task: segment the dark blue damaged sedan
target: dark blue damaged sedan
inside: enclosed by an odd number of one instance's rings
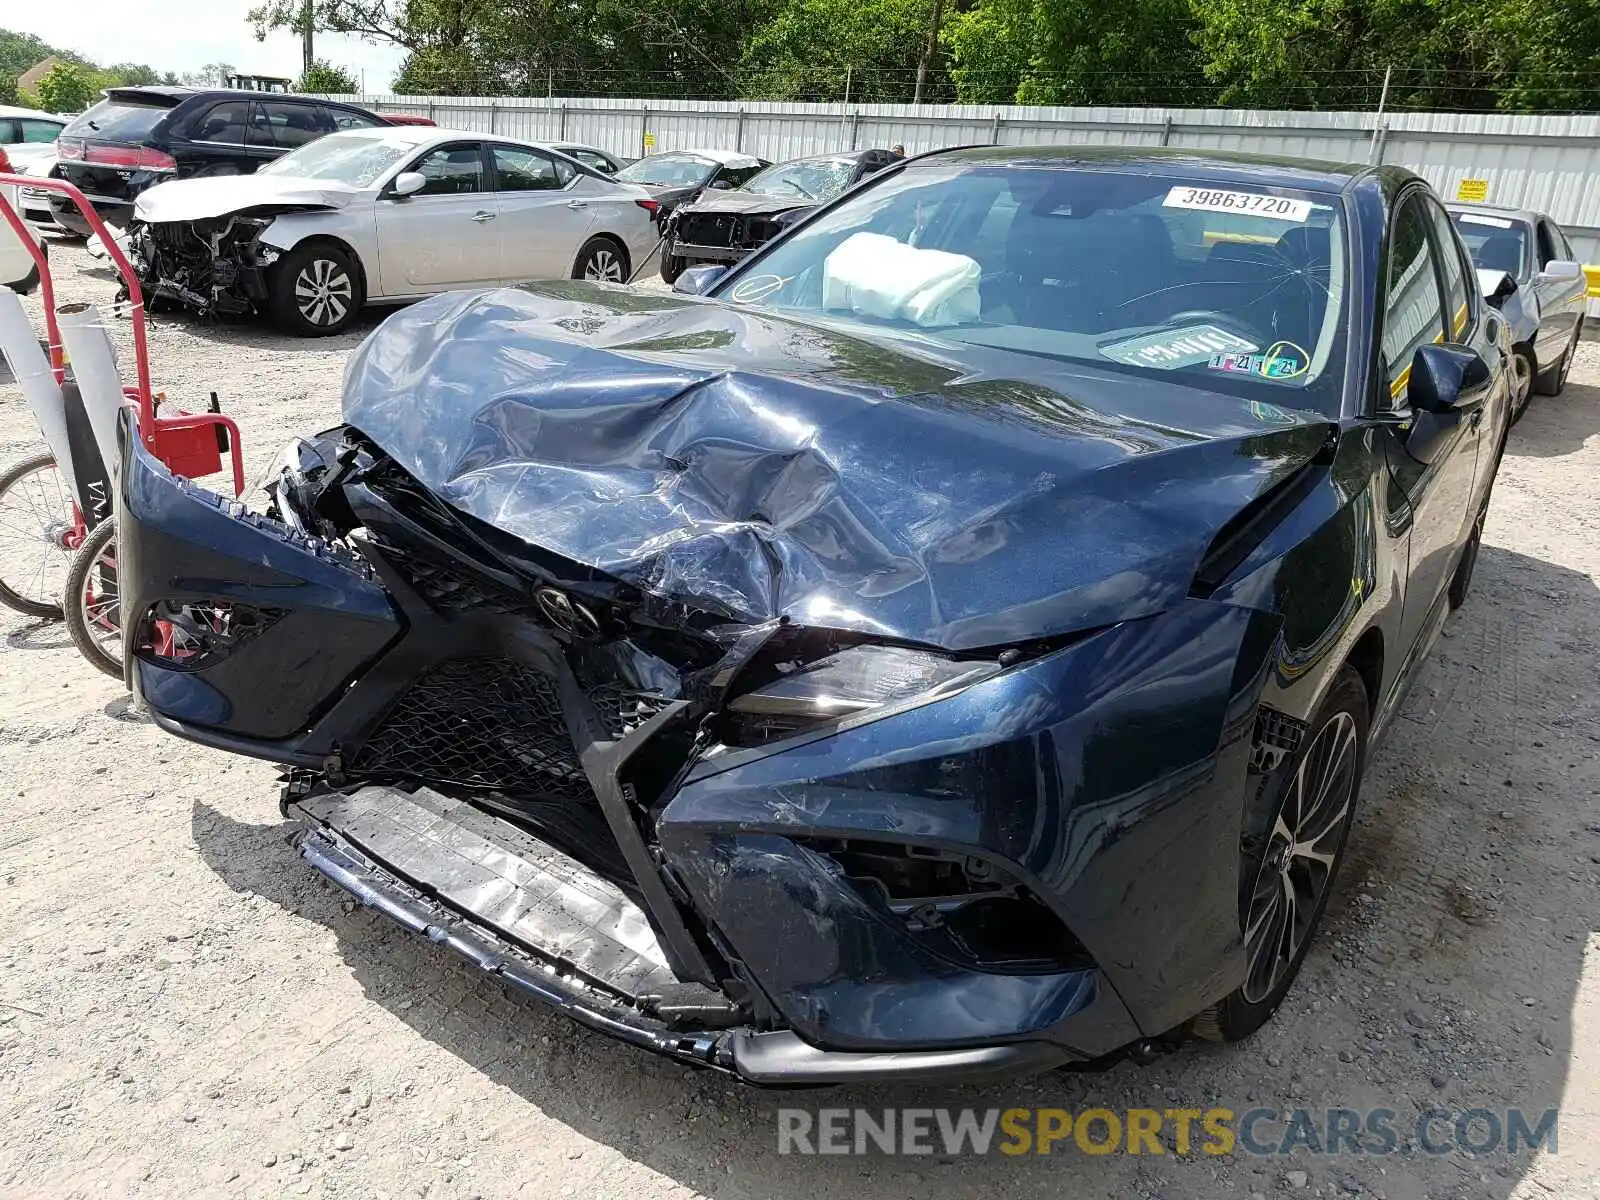
[[[660,1053],[764,1083],[992,1077],[1089,1059],[1166,1034],[1243,1039],[1282,1003],[1310,946],[1349,837],[1363,771],[1449,611],[1465,601],[1508,424],[1508,344],[1449,217],[1425,183],[1399,169],[1031,146],[950,151],[900,163],[821,208],[731,270],[687,270],[670,296],[571,281],[439,296],[391,316],[349,362],[342,426],[289,445],[271,476],[269,514],[251,514],[171,475],[125,438],[118,555],[129,681],[172,734],[290,766],[282,802],[304,860],[357,898],[593,1028]]]

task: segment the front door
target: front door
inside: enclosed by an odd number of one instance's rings
[[[1555,364],[1568,349],[1578,320],[1586,305],[1587,285],[1581,273],[1575,278],[1551,279],[1542,274],[1551,262],[1571,260],[1572,252],[1564,236],[1549,220],[1541,218],[1536,223],[1536,274],[1533,281],[1540,317],[1540,325],[1535,348],[1538,365],[1543,369]]]
[[[383,196],[374,205],[379,251],[379,275],[384,297],[410,296],[498,280],[498,207],[487,176],[480,142],[449,142],[426,151],[404,169],[422,174],[426,181],[421,190],[406,197]]]
[[[1396,535],[1409,530],[1409,567],[1403,601],[1402,642],[1407,655],[1421,651],[1420,641],[1431,633],[1464,539],[1474,519],[1475,482],[1483,409],[1455,417],[1444,443],[1429,463],[1421,463],[1406,451],[1406,427],[1397,424],[1385,425],[1386,457],[1391,474],[1391,509],[1396,515]],[[1411,412],[1407,394],[1413,358],[1420,347],[1457,340],[1474,315],[1460,270],[1445,271],[1442,252],[1456,253],[1454,240],[1442,245],[1437,236],[1428,198],[1415,190],[1398,204],[1390,233],[1385,280],[1382,350],[1385,372],[1378,404],[1403,418]]]

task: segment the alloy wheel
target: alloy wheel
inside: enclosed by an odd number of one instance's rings
[[[1298,766],[1268,836],[1246,916],[1244,937],[1248,968],[1242,996],[1252,1004],[1268,999],[1291,971],[1308,938],[1320,910],[1351,813],[1358,779],[1359,741],[1354,717],[1340,710],[1316,734]]]
[[[1529,403],[1533,394],[1535,381],[1531,362],[1525,355],[1517,353],[1512,355],[1513,381],[1513,391],[1511,409],[1513,415],[1520,415]]]
[[[294,286],[295,302],[299,312],[310,324],[318,326],[331,326],[343,319],[350,309],[354,293],[354,286],[348,271],[340,264],[328,258],[314,258],[304,266],[296,277]]]
[[[590,254],[585,266],[583,276],[586,280],[605,282],[623,282],[622,266],[619,256],[611,249],[604,247],[597,247]]]

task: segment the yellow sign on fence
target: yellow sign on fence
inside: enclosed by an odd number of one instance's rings
[[[1475,202],[1482,202],[1486,200],[1488,195],[1488,181],[1480,179],[1463,179],[1458,186],[1457,197],[1458,201]]]
[[[656,143],[656,139],[654,134],[650,132],[646,132],[643,136],[643,146],[647,151],[654,150]]]

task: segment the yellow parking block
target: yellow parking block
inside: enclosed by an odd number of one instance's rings
[[[1587,293],[1589,297],[1600,297],[1600,265],[1584,265],[1583,269],[1587,280]]]

